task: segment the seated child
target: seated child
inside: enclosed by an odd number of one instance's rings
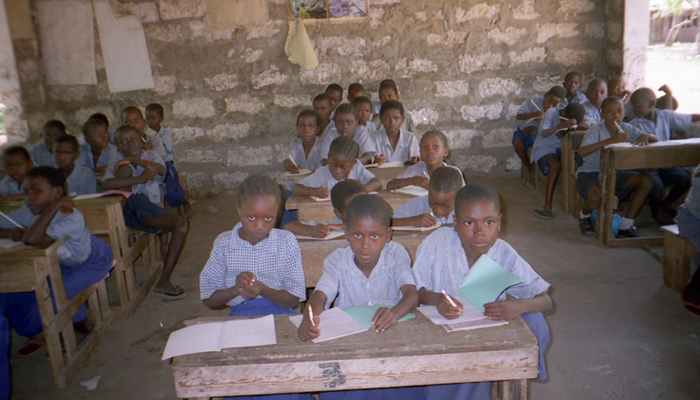
[[[583,164],[577,169],[576,188],[585,203],[579,223],[582,233],[592,232],[593,228],[589,212],[599,208],[601,199],[599,174],[600,170],[600,150],[610,144],[629,142],[639,145],[644,145],[657,141],[654,136],[642,133],[632,125],[622,122],[623,114],[623,104],[620,99],[611,97],[604,100],[602,105],[603,121],[590,127],[586,133],[576,153],[583,158]],[[618,171],[616,179],[616,195],[620,201],[624,200],[627,196],[631,197],[631,203],[623,212],[618,237],[633,237],[637,236],[634,220],[642,209],[652,188],[652,182],[648,176],[635,171]]]
[[[331,105],[331,100],[329,96],[324,93],[315,96],[312,103],[313,109],[319,116],[318,135],[323,137],[327,132],[333,128],[333,123],[331,118],[331,114],[334,108]]]
[[[631,92],[627,89],[625,80],[620,76],[614,76],[616,77],[609,78],[607,82],[608,90],[608,97],[616,97],[622,100],[624,105],[624,116],[623,120],[627,123],[627,119],[633,114],[632,106],[630,100]]]
[[[564,99],[563,106],[573,103],[581,104],[586,101],[586,97],[584,93],[579,89],[583,81],[581,73],[576,71],[572,71],[567,73],[564,80],[563,85],[566,90],[566,98]]]
[[[344,89],[340,85],[336,83],[332,83],[327,86],[324,92],[330,99],[331,110],[335,110],[336,107],[342,102]],[[331,118],[332,120],[332,115]]]
[[[295,195],[304,196],[313,196],[326,199],[330,196],[330,190],[339,182],[348,179],[353,179],[357,180],[364,185],[364,191],[369,192],[376,191],[381,189],[381,184],[378,179],[361,164],[358,159],[359,155],[359,145],[349,138],[343,137],[338,137],[332,142],[329,153],[328,164],[317,169],[313,174],[302,179],[295,185],[293,191]]]
[[[373,112],[372,111],[373,106],[371,101],[368,97],[360,96],[355,98],[352,102],[353,107],[359,126],[364,127],[370,136],[378,128],[372,121]]]
[[[348,137],[354,140],[360,147],[360,158],[363,163],[371,159],[375,152],[374,143],[366,129],[358,125],[357,119],[352,105],[348,103],[343,103],[336,108],[333,119],[334,123],[334,128],[329,130],[321,139],[321,156],[325,161],[328,157],[330,146],[334,139],[340,136]]]
[[[293,234],[284,230],[274,229],[280,203],[280,188],[271,178],[261,175],[252,175],[245,179],[239,187],[236,205],[240,221],[232,230],[222,233],[216,238],[209,258],[200,275],[200,297],[206,306],[215,310],[229,308],[229,315],[246,316],[262,316],[270,314],[292,315],[297,313],[295,309],[306,297],[304,274],[299,246]]]
[[[449,146],[447,136],[442,132],[438,130],[430,130],[423,135],[420,140],[420,157],[421,161],[406,168],[397,178],[390,180],[387,184],[387,190],[395,190],[403,187],[412,185],[421,187],[428,189],[430,179],[434,171],[443,166],[446,166],[445,159],[449,158]]]
[[[454,199],[455,195],[465,184],[461,171],[455,167],[449,166],[445,166],[437,169],[431,177],[429,187],[429,194],[426,196],[416,197],[402,204],[396,211],[394,215],[393,226],[407,226],[430,227],[436,224],[442,225],[454,223]]]
[[[692,175],[692,185],[683,205],[679,208],[677,217],[679,234],[690,241],[693,246],[695,264],[700,263],[700,166],[697,166]],[[682,295],[682,299],[686,308],[700,316],[700,267],[694,273],[689,283],[683,291]]]
[[[386,102],[391,101],[400,102],[400,95],[398,86],[395,81],[388,79],[381,82],[378,93],[380,104],[374,115],[373,120],[374,124],[378,127],[382,126],[381,109]],[[416,127],[410,114],[404,112],[404,117],[401,128],[409,132],[415,132]]]
[[[366,91],[363,85],[358,82],[354,82],[349,85],[347,91],[347,100],[349,103],[353,103],[355,99],[361,97],[366,96]]]
[[[0,199],[6,200],[21,199],[25,197],[23,186],[24,181],[27,174],[32,168],[32,161],[29,153],[23,146],[12,146],[7,148],[3,152],[3,159],[5,171],[8,174],[0,180]]]
[[[138,107],[130,106],[124,109],[125,124],[135,129],[141,133],[142,139],[146,145],[145,149],[155,151],[163,161],[166,156],[166,150],[159,136],[148,127],[141,111]]]
[[[657,89],[665,94],[656,100],[656,108],[662,110],[671,110],[676,111],[679,106],[678,100],[673,96],[671,88],[665,84]]]
[[[414,164],[419,160],[419,148],[418,141],[413,133],[402,128],[405,118],[405,111],[403,105],[397,101],[390,100],[383,103],[380,114],[382,126],[372,134],[375,144],[375,161],[379,163],[388,162],[401,162],[409,165]]]
[[[307,109],[301,111],[297,117],[296,130],[296,139],[293,141],[289,157],[283,162],[286,171],[293,173],[298,173],[301,168],[314,171],[321,166],[322,155],[321,154],[321,139],[318,135],[319,124],[320,120],[319,114],[313,110]]]
[[[60,120],[50,120],[44,125],[42,133],[43,141],[30,147],[30,152],[34,166],[48,166],[55,167],[54,145],[57,138],[67,134],[65,125]]]
[[[56,139],[55,148],[56,165],[66,178],[66,194],[71,197],[78,195],[92,194],[97,192],[97,183],[95,173],[89,168],[77,162],[80,156],[80,146],[76,138],[71,135],[65,135]]]
[[[168,296],[180,296],[185,292],[182,288],[171,283],[170,279],[181,253],[189,228],[188,216],[180,214],[176,208],[164,208],[160,206],[162,199],[160,185],[165,169],[163,160],[153,151],[145,151],[142,133],[133,127],[124,125],[117,130],[117,146],[124,159],[110,166],[105,173],[102,185],[107,190],[123,190],[133,192],[123,206],[125,224],[132,229],[160,235],[164,267],[161,276],[154,289],[155,292]]]
[[[8,215],[16,222],[26,228],[19,229],[4,218],[0,218],[0,238],[10,239],[40,248],[47,248],[56,240],[63,241],[57,251],[66,297],[71,299],[87,288],[106,277],[112,267],[112,251],[107,244],[90,233],[79,210],[73,208],[72,202],[65,197],[64,186],[65,182],[63,174],[55,168],[43,166],[34,168],[25,177],[25,187],[28,196],[26,204]],[[28,354],[41,348],[43,341],[40,335],[43,329],[41,317],[34,292],[0,293],[0,399],[10,399],[10,329],[14,329],[19,335],[31,338],[20,350],[20,354]],[[73,320],[83,332],[90,329],[87,319],[87,310],[84,306],[79,308]]]
[[[179,207],[184,205],[188,205],[187,195],[180,181],[179,175],[175,166],[174,155],[174,147],[172,133],[170,129],[162,126],[164,115],[164,109],[159,103],[151,103],[146,108],[146,120],[149,130],[155,132],[154,137],[157,137],[162,145],[163,154],[161,156],[165,162],[166,172],[163,182],[164,198],[165,204],[171,207]]]
[[[539,347],[539,381],[548,380],[544,356],[550,342],[550,333],[543,313],[552,310],[552,301],[548,293],[550,285],[505,241],[499,238],[502,218],[500,198],[495,191],[476,185],[470,185],[458,191],[455,201],[455,226],[441,228],[430,234],[419,246],[414,267],[414,274],[419,292],[419,304],[434,305],[445,318],[452,319],[459,317],[464,309],[458,299],[459,290],[471,267],[483,256],[490,258],[502,267],[520,278],[523,282],[507,289],[504,294],[493,302],[485,305],[485,316],[495,320],[512,320],[522,317],[537,339]],[[426,399],[490,399],[490,383],[439,385],[426,387]],[[448,292],[458,307],[452,306],[442,291]]]
[[[83,126],[83,133],[85,138],[86,144],[81,146],[81,151],[80,164],[92,170],[99,179],[103,176],[108,166],[119,161],[122,157],[115,146],[109,140],[109,133],[108,126],[103,119],[90,117]]]
[[[536,138],[532,150],[532,159],[547,178],[544,207],[535,211],[536,216],[546,219],[551,219],[555,216],[552,211],[552,202],[557,181],[559,176],[561,164],[561,141],[559,133],[567,130],[577,125],[576,119],[561,118],[558,106],[563,99],[559,97],[553,96],[545,105],[543,118],[538,125]]]
[[[586,99],[581,103],[585,109],[585,114],[583,127],[588,128],[602,121],[601,110],[602,101],[607,98],[607,83],[601,79],[593,79],[589,84],[586,91]]]
[[[516,153],[520,159],[523,167],[529,169],[533,169],[529,154],[537,135],[538,126],[543,117],[545,111],[554,105],[558,106],[565,102],[566,90],[560,86],[554,86],[543,96],[537,96],[529,99],[521,105],[516,115],[517,125],[512,139],[512,143]]]
[[[342,308],[361,306],[381,305],[373,318],[375,331],[382,333],[391,328],[400,319],[416,307],[418,297],[411,268],[410,256],[403,246],[391,240],[392,233],[391,226],[392,210],[390,205],[378,195],[363,194],[354,197],[347,208],[345,228],[349,246],[335,250],[325,258],[323,272],[310,298],[308,307],[313,311],[313,324],[308,311],[303,313],[303,320],[298,330],[300,340],[309,341],[319,336],[323,328],[320,318],[321,313],[332,305]],[[398,388],[355,391],[324,392],[319,395],[323,399],[353,399],[422,398],[423,388]]]

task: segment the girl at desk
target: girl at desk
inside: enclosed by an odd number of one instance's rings
[[[455,227],[440,228],[425,239],[418,249],[414,269],[420,304],[434,305],[445,318],[452,319],[459,317],[464,309],[458,298],[459,289],[470,269],[481,256],[488,257],[504,268],[520,278],[522,282],[506,290],[507,297],[485,305],[485,316],[497,320],[512,320],[522,317],[537,339],[539,346],[539,379],[544,382],[547,378],[544,356],[550,341],[549,329],[542,313],[552,309],[552,301],[548,294],[550,285],[506,242],[499,238],[502,217],[500,200],[498,194],[486,188],[471,185],[459,190],[455,200]],[[437,385],[426,387],[426,399],[490,399],[490,382],[471,384]]]
[[[449,155],[449,146],[447,136],[442,132],[438,130],[430,130],[423,135],[420,141],[420,161],[406,168],[397,178],[390,180],[387,184],[387,190],[395,190],[409,185],[418,186],[429,190],[429,183],[433,173],[439,168],[447,165],[445,161]]]
[[[72,206],[71,200],[65,197],[65,178],[58,169],[51,167],[36,167],[28,172],[26,185],[27,201],[25,205],[6,216],[0,217],[0,238],[20,241],[27,245],[46,249],[56,240],[63,241],[58,250],[58,255],[66,296],[72,298],[95,283],[106,277],[112,266],[112,251],[106,243],[92,235],[87,228],[82,214]],[[9,346],[10,329],[15,329],[17,333],[31,339],[18,351],[24,355],[29,354],[39,349],[43,344],[43,340],[40,336],[42,329],[42,323],[34,292],[0,293],[0,400],[7,400],[10,395],[9,359]],[[84,332],[89,329],[86,322],[87,310],[83,305],[74,317],[77,329]]]

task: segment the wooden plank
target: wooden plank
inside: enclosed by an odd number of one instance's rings
[[[650,169],[685,166],[695,166],[700,164],[700,138],[692,138],[694,139],[677,140],[655,143],[648,146],[641,147],[635,146],[622,146],[616,145],[608,146],[604,149],[615,153],[615,168],[619,170],[640,169]]]
[[[379,180],[382,185],[382,188],[385,188],[388,182],[397,177],[404,171],[405,171],[406,167],[392,167],[388,168],[371,168],[370,171]]]
[[[615,160],[616,154],[608,149],[601,150],[601,157],[600,170],[602,175],[600,184],[601,192],[601,201],[599,210],[598,227],[598,237],[605,246],[614,238],[611,228],[612,218],[615,205],[615,195],[616,179]]]
[[[289,210],[299,210],[299,220],[306,221],[327,222],[335,220],[336,218],[330,201],[322,202],[317,202],[312,200],[308,197],[292,196],[286,201],[286,208]],[[398,193],[382,191],[378,194],[389,203],[394,210],[407,201],[413,198],[413,196]]]
[[[663,228],[668,228],[664,233],[663,278],[664,276],[664,285],[669,288],[680,291],[684,290],[690,278],[690,261],[693,256],[693,246],[684,238],[677,235],[677,224]],[[673,231],[675,226],[675,234]]]
[[[612,238],[608,240],[607,247],[658,247],[663,245],[663,236],[657,235],[652,236],[632,238]]]

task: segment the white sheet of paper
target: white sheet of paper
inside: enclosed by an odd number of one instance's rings
[[[507,325],[508,323],[507,321],[493,320],[485,319],[480,320],[463,322],[455,324],[447,325],[443,325],[443,327],[448,333],[451,332],[471,330]]]
[[[467,303],[463,303],[464,311],[462,315],[458,318],[450,320],[442,316],[438,311],[437,307],[433,306],[422,305],[417,309],[433,323],[437,325],[452,325],[465,322],[487,319],[484,314],[474,307]]]
[[[307,236],[302,235],[298,235],[297,238],[299,240],[311,240],[322,241],[333,240],[343,236],[346,233],[342,230],[333,230],[328,233],[325,238],[318,238]]]
[[[320,336],[311,342],[319,343],[336,339],[360,333],[367,331],[367,329],[360,325],[348,314],[338,307],[334,307],[324,311],[320,316]],[[291,323],[298,328],[301,324],[303,318],[302,314],[289,317]]]
[[[386,162],[378,165],[377,168],[390,168],[403,167],[404,165],[404,163],[400,161],[395,161],[393,162]]]
[[[5,249],[10,249],[21,245],[23,243],[21,242],[16,242],[10,239],[0,239],[0,248]]]
[[[214,322],[194,325],[176,331],[171,333],[163,353],[162,360],[184,355],[191,354],[214,351],[220,351],[219,343],[221,332],[221,322]]]
[[[420,232],[424,232],[431,231],[440,227],[442,226],[438,223],[435,223],[437,224],[428,227],[408,226],[394,226],[393,225],[392,230],[397,231]]]
[[[273,345],[277,343],[274,319],[274,315],[269,315],[261,318],[234,320],[223,322],[221,326],[219,342],[220,349]]]
[[[300,177],[304,176],[309,175],[313,172],[307,169],[299,169],[299,172],[297,173],[288,172],[284,172],[282,176],[287,178]]]
[[[394,190],[394,192],[399,193],[405,194],[418,197],[427,196],[428,194],[428,190],[418,186],[410,185]]]
[[[327,202],[331,200],[330,197],[330,196],[323,198],[315,196],[312,196],[310,197],[313,201],[318,202]]]

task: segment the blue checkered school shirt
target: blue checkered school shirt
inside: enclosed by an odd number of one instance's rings
[[[254,245],[240,238],[239,233],[241,226],[240,222],[232,230],[220,234],[215,241],[209,258],[200,275],[200,298],[204,300],[210,298],[215,291],[235,286],[236,278],[241,272],[251,272],[255,274],[257,279],[269,287],[278,290],[285,290],[302,301],[306,299],[305,282],[299,245],[294,235],[286,230],[272,229],[267,238]],[[240,296],[231,300],[227,305],[234,306],[241,303],[245,300]]]

